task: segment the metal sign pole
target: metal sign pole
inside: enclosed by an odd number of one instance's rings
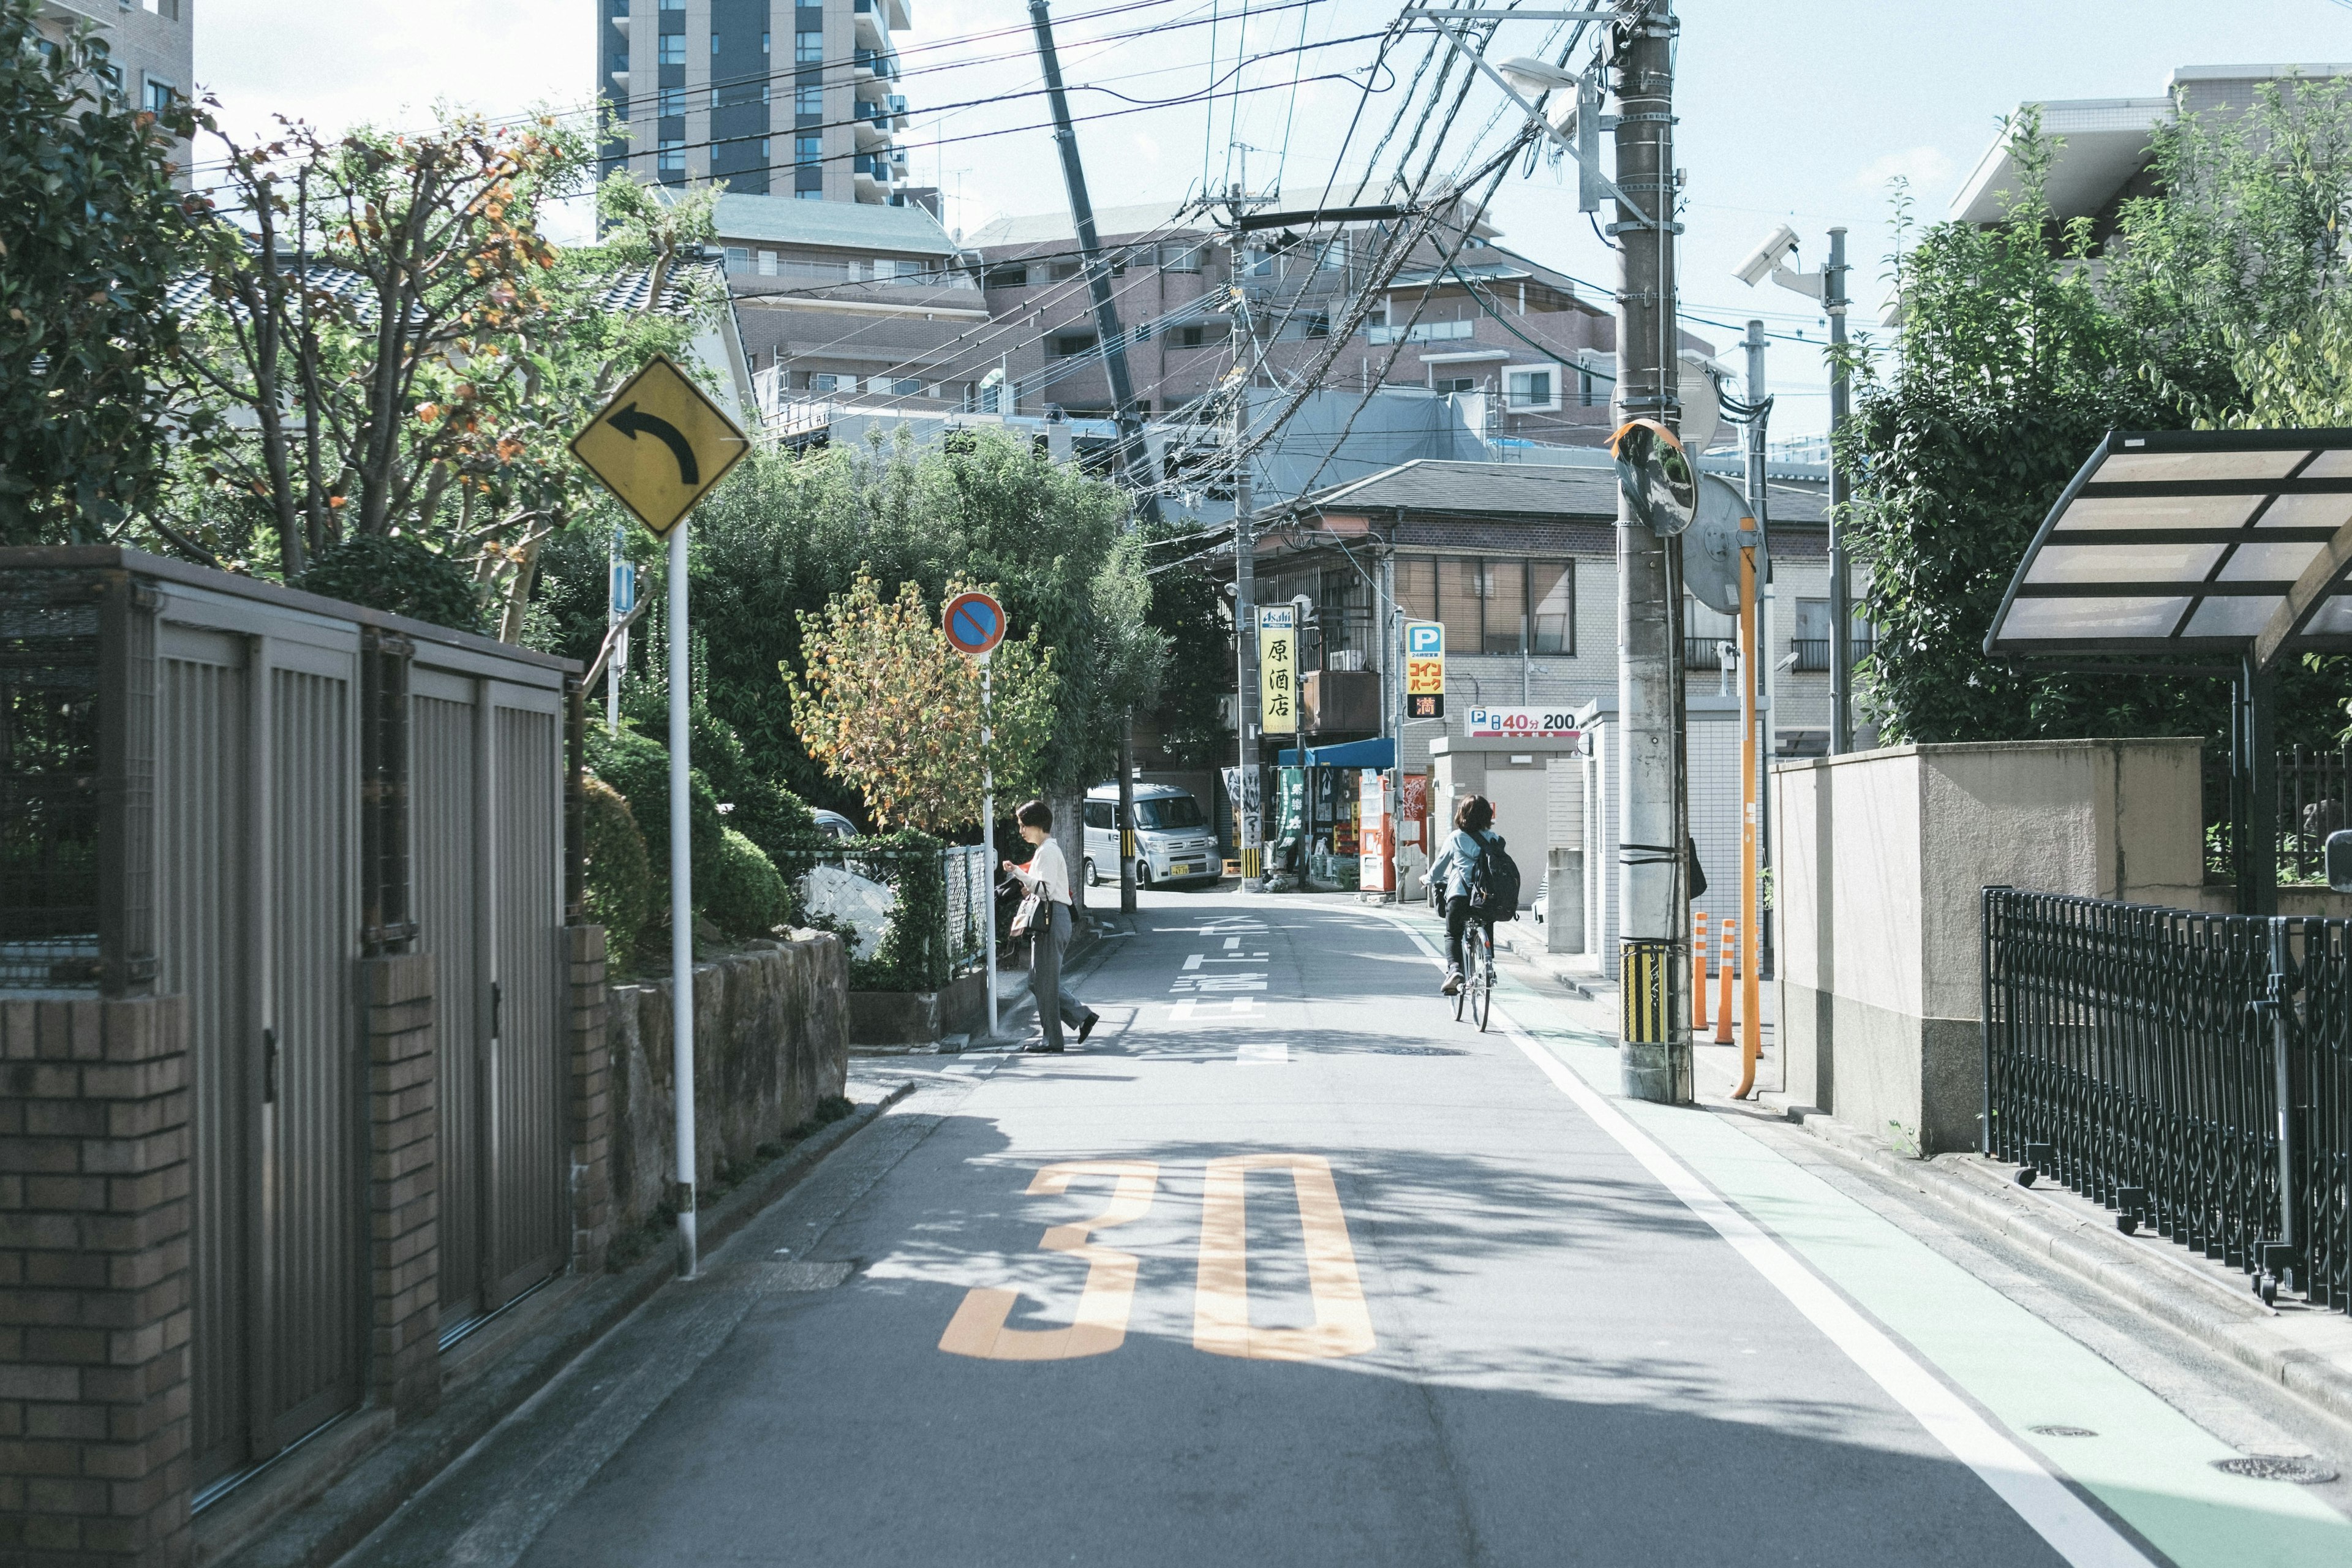
[[[688,523],[681,519],[668,537],[668,782],[673,983],[673,1074],[680,1278],[693,1279],[697,1271],[695,1060],[692,942],[693,936],[689,792],[690,680],[688,626]]]
[[[986,864],[987,907],[985,912],[985,950],[988,1034],[992,1040],[999,1032],[998,957],[996,931],[995,880],[999,868],[993,837],[992,703],[992,661],[987,654],[980,658],[982,681],[983,720],[982,735],[983,752],[983,842]]]

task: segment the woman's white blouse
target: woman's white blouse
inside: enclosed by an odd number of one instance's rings
[[[1053,901],[1066,905],[1073,902],[1066,860],[1056,840],[1049,837],[1037,847],[1026,867],[1016,867],[1013,874],[1032,889],[1042,888]]]

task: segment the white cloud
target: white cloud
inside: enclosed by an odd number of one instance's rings
[[[1854,185],[1875,192],[1883,191],[1890,181],[1902,177],[1916,190],[1933,190],[1948,181],[1956,170],[1952,159],[1936,146],[1919,146],[1882,155],[1864,167],[1854,177]]]

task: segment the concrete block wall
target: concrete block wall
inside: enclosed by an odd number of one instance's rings
[[[1990,885],[2188,908],[2203,906],[2200,747],[2197,740],[2157,739],[1907,746],[1775,765],[1771,795],[1780,1034],[1790,1095],[1924,1155],[1975,1147],[1981,1103],[1981,889]]]
[[[177,1565],[188,1561],[190,1483],[190,1068],[184,998],[0,1002],[0,1560],[21,1568],[99,1564]]]

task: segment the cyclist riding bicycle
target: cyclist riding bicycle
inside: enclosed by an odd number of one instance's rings
[[[1447,972],[1443,989],[1444,995],[1458,994],[1463,984],[1463,939],[1468,921],[1480,920],[1491,944],[1492,928],[1503,911],[1474,906],[1473,898],[1484,886],[1487,852],[1504,847],[1504,838],[1491,831],[1495,808],[1483,795],[1472,795],[1460,803],[1454,814],[1455,831],[1445,841],[1439,857],[1446,886]]]

